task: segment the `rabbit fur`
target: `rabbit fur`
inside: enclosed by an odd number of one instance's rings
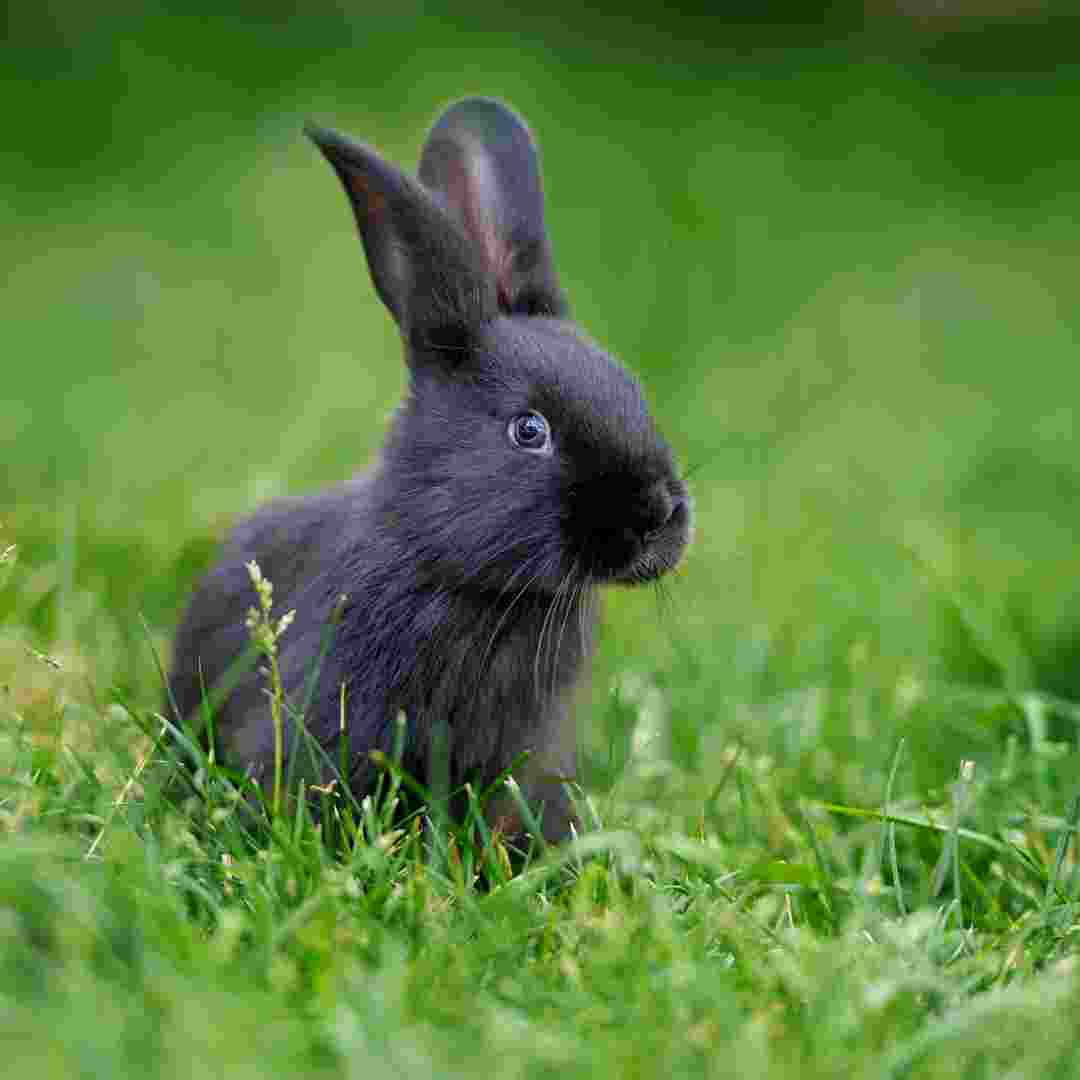
[[[676,566],[689,539],[692,502],[633,378],[570,321],[547,237],[537,149],[524,123],[504,104],[474,97],[451,106],[430,131],[415,180],[366,146],[322,128],[307,131],[338,174],[353,210],[376,291],[401,329],[409,385],[375,465],[333,491],[274,501],[237,526],[194,595],[175,637],[170,693],[181,716],[199,718],[208,687],[214,697],[217,752],[267,788],[274,760],[270,711],[259,673],[236,665],[248,646],[245,616],[255,597],[245,563],[255,559],[275,589],[275,611],[295,609],[296,620],[279,641],[279,663],[290,712],[284,745],[293,747],[295,712],[306,699],[303,725],[327,753],[311,782],[328,780],[326,761],[347,760],[349,788],[359,796],[371,789],[377,775],[370,751],[392,752],[396,715],[407,717],[402,767],[423,784],[431,781],[436,744],[452,790],[471,779],[480,791],[527,751],[517,778],[549,841],[565,837],[573,817],[563,782],[574,779],[576,738],[570,715],[571,697],[592,652],[598,585],[651,581]],[[524,826],[505,795],[485,809],[491,824],[517,836]],[[293,784],[302,764],[289,761]]]

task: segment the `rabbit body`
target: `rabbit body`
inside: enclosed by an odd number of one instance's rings
[[[453,791],[470,778],[479,791],[528,751],[517,778],[551,841],[566,835],[572,815],[562,784],[575,776],[575,734],[570,718],[571,699],[591,651],[598,584],[649,581],[675,566],[689,538],[691,505],[667,446],[657,433],[635,379],[568,321],[546,238],[536,150],[521,120],[497,102],[473,98],[449,108],[428,137],[417,183],[366,147],[324,130],[310,133],[336,169],[353,206],[376,289],[403,331],[410,386],[372,469],[330,492],[273,502],[236,527],[216,565],[197,589],[176,636],[170,690],[182,715],[198,715],[206,687],[225,686],[248,641],[244,615],[255,600],[245,563],[254,559],[275,588],[275,611],[296,610],[296,620],[279,641],[279,659],[287,699],[330,762],[345,760],[353,793],[369,791],[376,775],[370,751],[392,752],[395,716],[406,715],[403,767],[421,782],[430,782],[437,756]],[[256,672],[246,671],[216,705],[214,728],[221,754],[267,785],[274,757],[269,707]],[[522,827],[504,796],[487,808],[490,821],[513,833]]]

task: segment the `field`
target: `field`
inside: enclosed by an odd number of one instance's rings
[[[1080,604],[1080,306],[1076,303],[1080,161],[1073,135],[1080,94],[1072,20],[919,29],[897,23],[852,36],[806,26],[776,29],[685,14],[659,27],[610,16],[481,15],[419,5],[376,16],[316,2],[302,18],[271,5],[232,18],[153,5],[9,12],[14,41],[2,77],[11,125],[0,172],[3,288],[0,390],[0,1019],[6,1076],[782,1077],[1080,1077]],[[428,124],[445,101],[475,91],[501,96],[524,112],[543,145],[552,242],[576,318],[637,373],[692,480],[698,531],[685,565],[665,589],[610,591],[594,674],[580,704],[583,835],[508,878],[493,854],[486,887],[474,882],[468,845],[434,830],[393,832],[385,802],[358,810],[332,851],[305,817],[252,828],[213,768],[184,800],[166,800],[160,668],[185,597],[232,519],[271,496],[335,483],[369,460],[404,383],[396,331],[374,295],[339,187],[299,130],[309,115],[355,134],[411,167]]]

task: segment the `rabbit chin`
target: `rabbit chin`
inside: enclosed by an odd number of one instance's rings
[[[630,563],[618,569],[594,575],[594,580],[601,584],[636,585],[649,583],[657,580],[677,566],[681,554],[682,544],[674,554],[645,551]]]
[[[689,521],[689,507],[685,514],[680,514],[646,543],[618,566],[595,566],[591,574],[593,581],[599,584],[637,585],[655,581],[676,568],[690,540],[692,528]]]

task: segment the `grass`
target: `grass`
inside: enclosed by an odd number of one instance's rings
[[[189,20],[148,6],[143,14],[55,12],[61,34],[36,30],[4,76],[19,134],[1,177],[5,298],[0,385],[0,1005],[7,1075],[650,1076],[1080,1076],[1073,1017],[1080,1000],[1080,628],[1076,625],[1079,451],[1072,260],[1080,234],[1072,208],[1080,167],[1062,148],[1080,97],[1076,65],[1050,62],[1055,41],[1010,27],[1006,54],[979,41],[825,44],[673,22],[662,34],[607,22],[570,33],[546,18],[479,27],[433,13],[368,20],[317,9],[283,33],[272,18]],[[221,763],[203,762],[192,791],[170,802],[158,666],[184,598],[230,519],[270,495],[334,482],[365,461],[400,390],[398,343],[370,288],[339,192],[297,133],[310,111],[410,162],[439,103],[476,89],[506,96],[526,113],[543,141],[555,248],[580,321],[642,374],[659,418],[692,472],[699,530],[685,569],[664,589],[611,593],[593,679],[580,701],[584,832],[511,878],[492,838],[392,826],[393,770],[379,800],[341,810],[332,847],[305,816],[252,820]]]

